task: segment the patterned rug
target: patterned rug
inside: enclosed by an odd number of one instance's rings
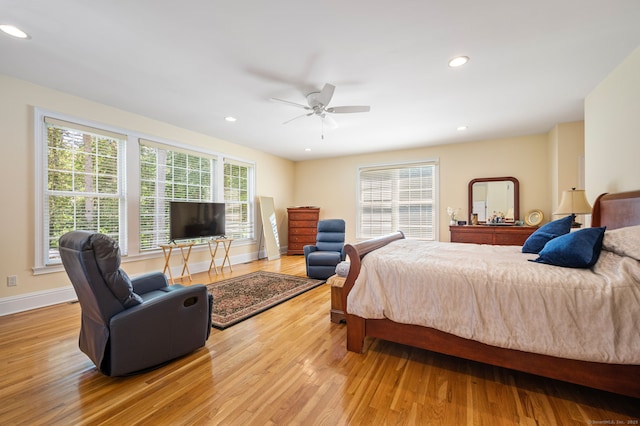
[[[224,329],[316,287],[326,281],[262,271],[256,272],[228,279],[207,285],[208,292],[213,295],[212,326],[219,329]]]

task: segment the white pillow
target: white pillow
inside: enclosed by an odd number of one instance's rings
[[[341,261],[336,267],[335,271],[337,275],[341,277],[345,277],[348,275],[350,267],[350,262],[346,261]]]
[[[630,257],[636,260],[640,261],[640,225],[639,225],[610,230],[606,230],[603,241],[602,249],[623,256]]]

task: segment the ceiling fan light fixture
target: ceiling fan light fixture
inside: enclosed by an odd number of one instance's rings
[[[459,56],[451,59],[448,63],[449,67],[456,68],[465,65],[470,59],[469,57],[465,56]]]
[[[0,24],[0,31],[1,31],[13,37],[21,39],[29,39],[30,37],[27,33],[16,27],[12,25],[4,24]]]
[[[332,128],[337,128],[337,123],[326,113],[333,114],[355,113],[370,112],[370,106],[344,106],[330,107],[328,106],[333,96],[335,88],[332,84],[326,83],[321,91],[315,91],[311,92],[306,95],[307,105],[304,105],[286,100],[275,98],[271,98],[272,101],[278,102],[306,110],[308,113],[303,114],[286,121],[282,124],[286,124],[301,117],[314,115],[320,117],[326,125]]]

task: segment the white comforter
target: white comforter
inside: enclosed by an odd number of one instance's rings
[[[350,314],[372,319],[388,318],[396,322],[421,325],[491,345],[566,358],[620,364],[640,364],[640,255],[635,258],[616,253],[614,241],[610,238],[611,251],[603,250],[597,264],[591,269],[562,268],[528,261],[538,255],[523,254],[520,247],[398,240],[365,256],[360,274],[348,298],[347,309]]]

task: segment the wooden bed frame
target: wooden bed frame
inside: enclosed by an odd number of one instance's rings
[[[373,337],[484,363],[534,374],[633,397],[640,398],[640,365],[631,365],[609,364],[567,359],[492,346],[422,326],[397,323],[388,319],[365,319],[348,313],[347,297],[360,271],[362,258],[368,253],[404,237],[400,231],[389,235],[345,246],[350,262],[350,270],[343,287],[343,302],[347,325],[347,350],[362,353],[366,336]],[[640,190],[622,193],[600,195],[594,204],[592,215],[592,226],[606,226],[611,229],[640,224]]]

